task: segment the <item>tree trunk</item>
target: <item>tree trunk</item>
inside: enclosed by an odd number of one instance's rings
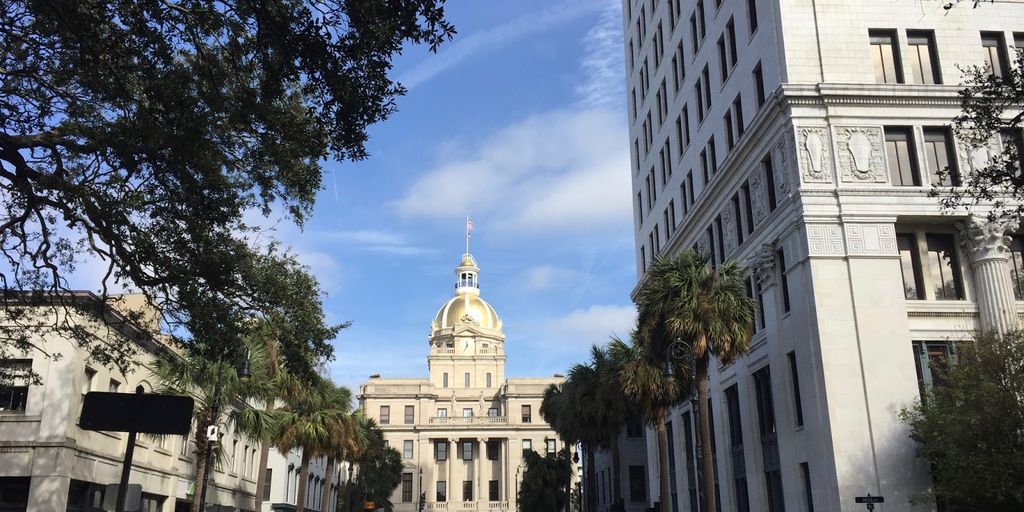
[[[191,512],[202,512],[200,503],[201,495],[201,487],[205,477],[206,458],[210,456],[210,445],[206,436],[207,426],[211,424],[208,419],[210,415],[208,411],[200,411],[200,417],[198,417],[194,433],[195,445],[195,476],[193,486],[193,492],[191,508]],[[206,415],[205,419],[202,415]]]
[[[335,458],[332,456],[327,458],[327,462],[324,480],[324,492],[322,493],[320,511],[323,512],[330,512],[329,510],[330,498],[333,493],[331,492],[331,488],[335,471]]]
[[[619,432],[616,432],[612,438],[611,442],[612,462],[613,492],[612,496],[615,507],[613,510],[619,512],[623,511],[624,503],[622,495],[621,482],[621,453],[619,441]]]
[[[586,444],[587,467],[586,502],[586,508],[587,512],[596,512],[597,500],[597,491],[598,487],[597,482],[594,450],[592,445]]]
[[[709,358],[706,356],[698,361],[696,370],[698,425],[701,447],[701,461],[703,476],[702,484],[704,508],[705,512],[713,512],[717,510],[716,505],[714,463],[710,430],[710,422],[708,404],[708,372]]]
[[[266,484],[265,480],[266,476],[266,472],[269,456],[270,443],[265,440],[261,440],[261,450],[255,497],[255,508],[256,512],[262,512],[263,490]],[[269,400],[265,409],[268,414],[273,413],[275,406],[273,400]]]
[[[310,450],[303,449],[299,475],[299,480],[297,488],[296,509],[297,512],[305,512],[305,507],[309,466],[311,457],[309,451]]]
[[[672,512],[671,507],[671,497],[669,467],[668,438],[665,421],[667,410],[662,408],[657,414],[655,419],[658,442],[659,459],[660,507],[660,512]]]

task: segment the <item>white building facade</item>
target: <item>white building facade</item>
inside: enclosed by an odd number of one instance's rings
[[[539,414],[545,388],[563,381],[560,376],[549,378],[506,378],[503,325],[494,308],[480,297],[477,265],[472,256],[465,254],[456,270],[456,294],[440,308],[431,325],[427,361],[429,376],[425,378],[387,378],[372,376],[360,389],[360,406],[381,428],[389,445],[403,454],[403,480],[391,498],[397,512],[417,511],[422,495],[426,510],[516,510],[518,488],[524,471],[523,453],[530,449],[542,454],[564,449],[565,445]]]
[[[759,300],[760,313],[749,353],[727,368],[712,364],[710,391],[719,502],[724,511],[864,511],[853,499],[868,494],[886,498],[880,512],[934,510],[934,504],[909,502],[931,483],[926,462],[916,460],[908,429],[897,417],[933,380],[927,363],[950,357],[953,340],[967,338],[978,328],[1004,329],[1016,323],[1024,294],[1016,219],[986,220],[983,205],[970,215],[942,210],[930,190],[959,184],[958,176],[984,166],[1006,144],[1019,143],[1019,133],[1005,133],[980,150],[964,146],[948,126],[959,112],[960,67],[988,66],[997,74],[1009,68],[1012,49],[1024,47],[1024,2],[1008,1],[959,6],[947,12],[939,2],[896,0],[885,2],[798,0],[623,0],[637,268],[640,281],[654,256],[695,248],[717,263],[734,259],[750,265],[749,294]],[[673,510],[701,511],[695,431],[690,403],[672,410]],[[660,501],[655,437],[648,435],[650,502]]]

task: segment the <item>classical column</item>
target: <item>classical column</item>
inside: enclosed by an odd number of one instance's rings
[[[453,501],[453,488],[455,487],[453,482],[454,474],[455,459],[457,447],[457,440],[453,438],[449,438],[449,444],[448,457],[446,462],[448,475],[446,485],[446,501],[449,502]]]
[[[993,330],[1001,334],[1017,328],[1018,324],[1015,299],[1008,271],[1008,255],[1011,238],[1006,234],[1016,231],[1020,225],[1017,218],[999,218],[990,220],[984,217],[972,214],[959,224],[960,240],[970,257],[971,261],[970,265],[974,279],[982,329]]]
[[[477,457],[474,463],[476,486],[476,494],[474,497],[476,501],[484,501],[482,489],[483,469],[484,460],[486,459],[486,444],[487,438],[478,438],[477,443],[479,448]]]

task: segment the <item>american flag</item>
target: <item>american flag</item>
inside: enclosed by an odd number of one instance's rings
[[[467,216],[466,224],[467,236],[471,235],[471,234],[473,230],[473,224],[470,218],[470,217]]]

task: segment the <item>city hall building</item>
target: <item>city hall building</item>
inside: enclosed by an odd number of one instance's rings
[[[954,340],[970,338],[977,329],[1006,329],[1017,324],[1024,294],[1017,218],[988,219],[985,204],[969,212],[943,210],[929,191],[961,186],[961,177],[986,166],[1008,144],[1019,144],[1021,133],[1004,132],[981,148],[969,147],[949,127],[960,111],[961,69],[977,65],[999,75],[1009,72],[1013,51],[1024,48],[1024,3],[1009,1],[983,2],[974,10],[969,1],[945,11],[941,2],[823,0],[623,0],[623,19],[637,272],[640,284],[653,258],[695,248],[716,264],[735,259],[751,269],[747,290],[761,308],[749,353],[729,366],[711,365],[710,394],[719,502],[723,511],[861,511],[855,496],[884,496],[884,512],[935,510],[935,503],[910,501],[931,485],[927,462],[915,458],[915,446],[897,415],[934,382],[928,363],[953,357]],[[670,412],[672,496],[659,496],[655,435],[648,435],[649,503],[670,499],[675,511],[701,511],[694,414],[688,401]]]
[[[480,297],[477,263],[467,252],[456,269],[455,296],[442,305],[431,323],[427,358],[428,376],[421,378],[386,378],[374,374],[360,389],[360,404],[365,413],[379,424],[389,445],[401,452],[404,465],[402,480],[391,499],[397,512],[416,511],[422,494],[427,510],[515,510],[519,482],[524,470],[523,453],[530,449],[542,454],[564,449],[564,444],[540,415],[539,411],[545,389],[551,384],[560,384],[563,378],[506,378],[503,325],[495,309]]]

